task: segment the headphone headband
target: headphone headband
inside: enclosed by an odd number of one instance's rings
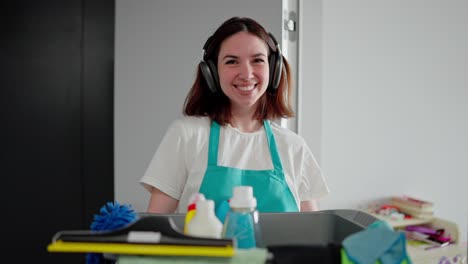
[[[206,60],[207,50],[209,46],[210,45],[213,38],[213,35],[211,35],[206,41],[204,45],[203,46],[203,60]]]

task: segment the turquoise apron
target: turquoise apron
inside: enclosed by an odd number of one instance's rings
[[[252,186],[257,202],[257,210],[260,212],[298,212],[298,207],[290,189],[286,182],[282,165],[270,123],[265,120],[264,126],[269,146],[273,166],[273,170],[245,170],[228,167],[218,166],[217,161],[220,130],[220,125],[213,120],[211,124],[208,152],[208,165],[199,192],[204,194],[207,199],[214,200],[216,205],[220,205],[224,201],[231,199],[233,187],[243,185]]]

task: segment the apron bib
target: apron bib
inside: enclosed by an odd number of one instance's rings
[[[210,135],[208,151],[208,164],[199,192],[204,194],[207,199],[215,200],[216,207],[224,201],[228,201],[232,196],[233,187],[238,186],[252,186],[254,194],[257,200],[257,210],[260,212],[298,212],[298,207],[290,189],[286,182],[282,165],[272,130],[269,122],[264,120],[264,128],[266,133],[273,165],[273,170],[244,170],[230,167],[218,166],[217,161],[220,130],[220,125],[214,121],[211,122]]]

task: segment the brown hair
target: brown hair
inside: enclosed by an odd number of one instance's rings
[[[230,102],[228,97],[221,91],[213,93],[208,89],[207,84],[201,72],[200,67],[198,67],[195,80],[185,100],[184,107],[184,114],[188,116],[206,116],[222,125],[228,124],[231,119]],[[283,61],[283,65],[279,84],[278,88],[274,90],[269,87],[259,100],[254,118],[260,121],[266,119],[270,120],[295,116],[290,106],[291,102],[290,97],[291,97],[292,83],[290,75],[291,70],[286,58],[282,57]],[[229,37],[239,32],[247,32],[255,35],[263,40],[268,44],[270,52],[276,52],[277,47],[265,29],[257,22],[249,18],[245,18],[233,17],[222,24],[215,32],[212,36],[209,44],[205,51],[204,60],[209,59],[216,62],[222,42]]]

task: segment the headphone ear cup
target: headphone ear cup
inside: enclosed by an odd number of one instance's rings
[[[278,88],[281,77],[282,69],[282,57],[280,53],[279,57],[277,53],[272,53],[270,57],[270,62],[269,60],[270,66],[270,86],[274,91]]]
[[[211,70],[209,64],[210,61],[209,60],[207,64],[204,60],[199,63],[199,67],[202,74],[205,80],[209,90],[214,93],[217,91],[217,86]]]
[[[208,60],[207,63],[211,71],[213,79],[215,90],[215,91],[219,91],[220,89],[219,80],[219,76],[217,71],[217,67],[216,66],[212,60]]]

